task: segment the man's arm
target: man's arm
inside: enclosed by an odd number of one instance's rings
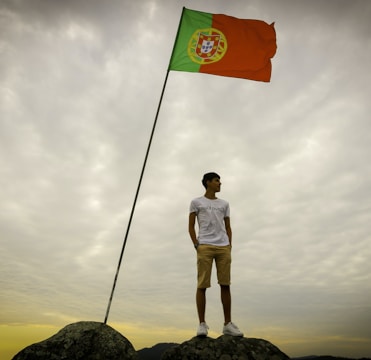
[[[196,214],[197,213],[193,212],[189,214],[189,223],[188,228],[189,234],[194,245],[196,248],[198,245],[198,241],[195,229]]]
[[[232,231],[230,223],[230,217],[225,217],[224,220],[226,232],[228,236],[230,245],[232,246]]]

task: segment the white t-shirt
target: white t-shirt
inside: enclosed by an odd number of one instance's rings
[[[204,196],[192,199],[190,206],[190,213],[196,213],[199,228],[198,241],[201,244],[207,244],[219,246],[225,246],[229,245],[229,239],[225,227],[224,218],[230,217],[230,209],[229,204],[227,201],[220,199],[209,199]]]

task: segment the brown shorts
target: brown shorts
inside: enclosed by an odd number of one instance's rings
[[[207,288],[211,286],[210,282],[211,278],[212,266],[214,258],[215,259],[217,274],[218,283],[221,285],[230,285],[231,252],[231,246],[217,246],[204,244],[200,244],[197,249],[197,261],[198,279],[198,283],[197,288],[202,289]]]

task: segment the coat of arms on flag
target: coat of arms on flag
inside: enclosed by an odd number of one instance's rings
[[[220,35],[209,35],[201,33],[200,32],[196,50],[197,55],[203,58],[208,58],[212,57],[215,53],[219,45]]]
[[[212,28],[207,29],[199,29],[195,31],[190,40],[188,46],[188,54],[192,61],[200,64],[204,64],[216,62],[220,60],[224,55],[227,49],[227,42],[225,37],[223,33],[219,30]]]

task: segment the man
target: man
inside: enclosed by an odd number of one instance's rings
[[[221,186],[220,177],[217,173],[207,173],[203,176],[202,183],[206,190],[204,196],[193,199],[190,205],[189,224],[189,233],[192,241],[197,252],[197,260],[198,280],[196,296],[196,302],[199,320],[200,323],[197,332],[197,336],[207,336],[208,332],[208,327],[205,320],[206,298],[206,289],[211,286],[210,281],[213,261],[215,261],[217,272],[217,276],[221,291],[221,299],[223,307],[224,321],[223,334],[235,336],[243,336],[243,334],[231,320],[230,266],[231,262],[232,232],[230,222],[230,211],[228,202],[216,197],[216,193],[220,191]],[[196,218],[199,226],[198,237],[196,233],[195,226]]]

